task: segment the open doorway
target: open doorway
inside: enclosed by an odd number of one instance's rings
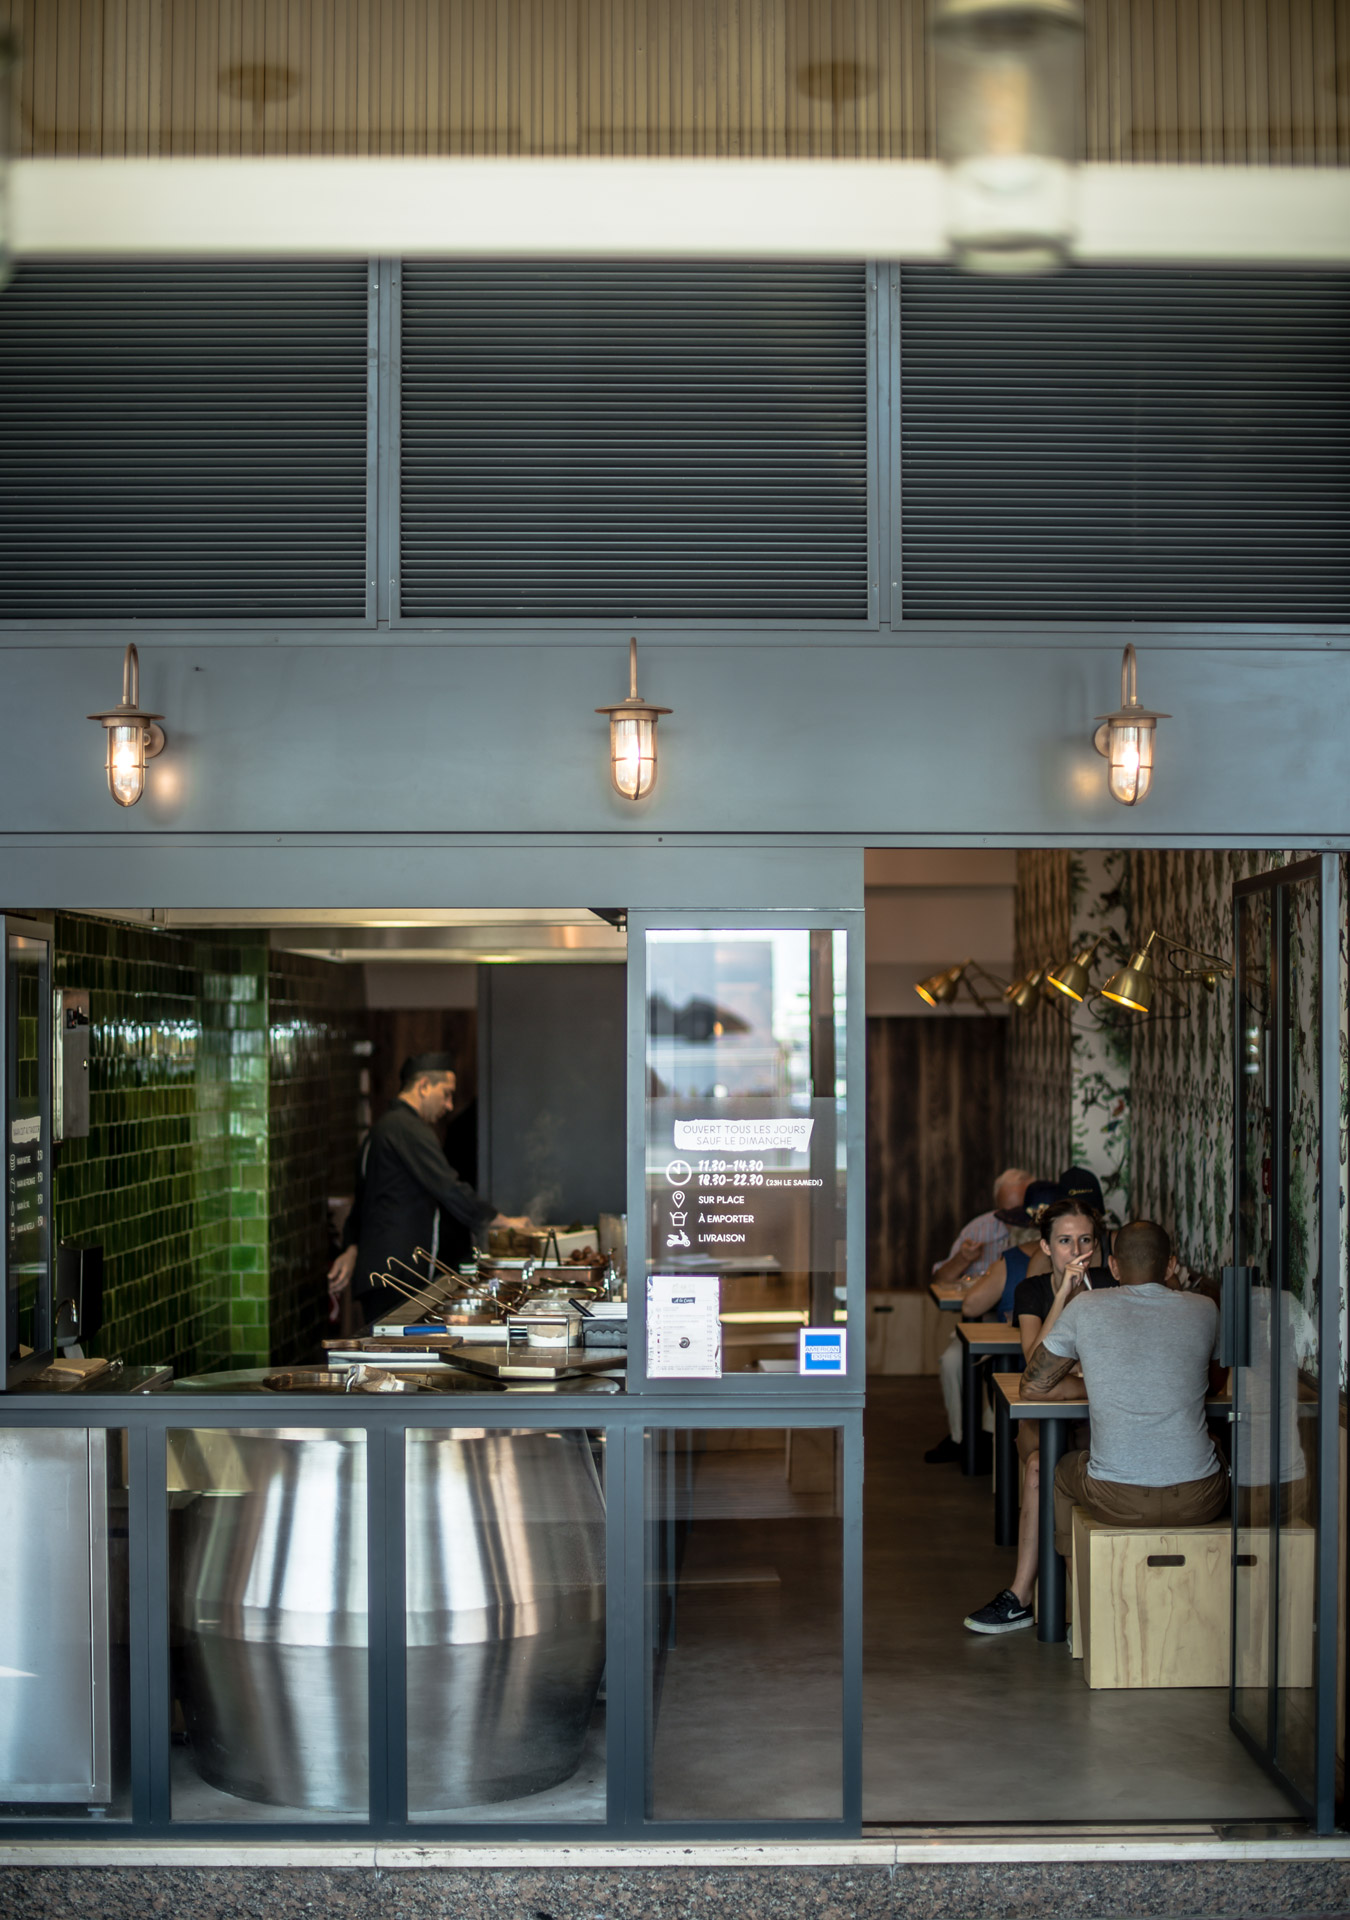
[[[1308,1507],[1334,1513],[1343,1466],[1342,1360],[1328,1380],[1318,1342],[1295,1327],[1340,1328],[1334,1209],[1319,1217],[1322,1005],[1345,1017],[1317,909],[1318,866],[1290,868],[1280,852],[983,851],[868,854],[868,1370],[865,1564],[864,1817],[870,1822],[1200,1822],[1285,1819],[1312,1812],[1311,1722],[1331,1741],[1337,1721],[1335,1668],[1313,1671],[1314,1619],[1335,1620],[1339,1527],[1321,1541]],[[1223,1460],[1233,1457],[1232,1395],[1259,1429],[1260,1462],[1236,1461],[1237,1529],[1227,1506],[1209,1535],[1149,1542],[1137,1567],[1126,1536],[1089,1564],[1073,1554],[1064,1639],[1046,1639],[1043,1577],[1036,1623],[1005,1632],[971,1632],[965,1621],[1014,1582],[1024,1447],[999,1495],[993,1367],[1020,1368],[1022,1339],[977,1319],[961,1342],[978,1350],[978,1397],[962,1403],[953,1329],[961,1314],[940,1311],[928,1283],[973,1222],[990,1221],[996,1175],[1015,1167],[1053,1184],[1074,1167],[1096,1176],[1108,1230],[1142,1216],[1163,1225],[1178,1260],[1180,1286],[1224,1300],[1224,1268],[1233,1268],[1235,1124],[1250,1132],[1246,1247],[1237,1256],[1249,1324],[1208,1421]],[[1234,947],[1234,890],[1288,870],[1285,944],[1272,933],[1244,978]],[[1157,928],[1151,957],[1163,963],[1166,940],[1200,951],[1160,967],[1142,1008],[1100,994]],[[1090,982],[1079,1000],[1044,979],[1083,955]],[[1273,1079],[1279,1054],[1293,1120],[1280,1125]],[[1285,1406],[1275,1433],[1267,1394],[1281,1367]],[[1288,1334],[1277,1362],[1260,1330],[1274,1317]],[[1084,1661],[1089,1593],[1099,1657]],[[989,1246],[967,1264],[965,1286],[1000,1250]],[[1332,1126],[1326,1144],[1334,1187],[1339,1144]]]

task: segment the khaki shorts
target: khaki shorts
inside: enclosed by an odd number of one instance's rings
[[[1094,1480],[1087,1472],[1089,1453],[1085,1450],[1064,1455],[1056,1470],[1054,1494],[1056,1551],[1067,1558],[1071,1550],[1072,1508],[1083,1505],[1095,1520],[1123,1526],[1156,1526],[1159,1530],[1203,1524],[1219,1517],[1228,1505],[1229,1475],[1222,1465],[1215,1473],[1203,1479],[1161,1487],[1138,1486]]]

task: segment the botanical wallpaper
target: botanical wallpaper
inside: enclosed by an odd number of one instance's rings
[[[1013,1012],[1009,1040],[1009,1159],[1049,1179],[1071,1164],[1086,1166],[1098,1175],[1109,1211],[1125,1218],[1130,1167],[1129,1036],[1114,1025],[1105,1028],[1087,1006],[1046,990],[1031,1008]],[[1124,851],[1058,851],[1019,852],[1015,917],[1015,974],[1067,959],[1102,935],[1097,961],[1088,968],[1094,980],[1102,977],[1101,956],[1118,952],[1127,936],[1129,861]]]
[[[1113,1213],[1156,1218],[1172,1232],[1181,1261],[1193,1270],[1214,1276],[1232,1258],[1233,982],[1219,980],[1211,993],[1196,982],[1159,997],[1156,1015],[1097,1028],[1091,1015],[1106,1012],[1100,999],[1068,1025],[1045,1003],[1012,1018],[1009,1040],[1009,1152],[1012,1159],[1050,1177],[1071,1159],[1096,1171]],[[1188,944],[1231,958],[1233,947],[1232,887],[1236,881],[1306,856],[1296,852],[1137,851],[1100,853],[1036,852],[1019,854],[1015,930],[1018,972],[1107,928],[1092,979],[1104,979],[1109,949],[1142,943],[1155,927]],[[1315,1306],[1315,1247],[1319,1195],[1315,1163],[1318,1029],[1315,996],[1318,930],[1309,897],[1298,890],[1291,925],[1293,1111],[1291,1116],[1292,1258],[1309,1311]],[[1340,1194],[1344,1221],[1350,1139],[1350,1041],[1345,1012],[1350,969],[1343,907],[1341,931],[1341,1097]],[[1345,1235],[1342,1231],[1340,1289],[1344,1325],[1347,1290]],[[1252,1007],[1252,1046],[1263,1046],[1260,1008]],[[1254,1181],[1265,1148],[1253,1137]],[[1171,964],[1159,954],[1158,971],[1165,980]]]
[[[1008,1039],[1008,1159],[1039,1177],[1052,1178],[1070,1163],[1073,1130],[1070,1091],[1072,1048],[1070,1025],[1042,996],[1026,1011],[1013,1010]],[[1014,977],[1067,956],[1071,934],[1073,854],[1064,850],[1018,852],[1014,928]]]

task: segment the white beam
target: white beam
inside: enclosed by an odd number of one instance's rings
[[[22,256],[697,257],[933,260],[944,257],[941,170],[929,163],[819,161],[234,158],[169,160],[32,160],[13,164],[11,181],[15,251]],[[1350,170],[1094,165],[1081,169],[1079,258],[1098,263],[1172,262],[1329,265],[1350,262]]]

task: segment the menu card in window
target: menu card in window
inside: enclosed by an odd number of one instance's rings
[[[720,1281],[714,1276],[652,1274],[647,1282],[647,1378],[720,1378],[722,1374],[720,1311]]]

